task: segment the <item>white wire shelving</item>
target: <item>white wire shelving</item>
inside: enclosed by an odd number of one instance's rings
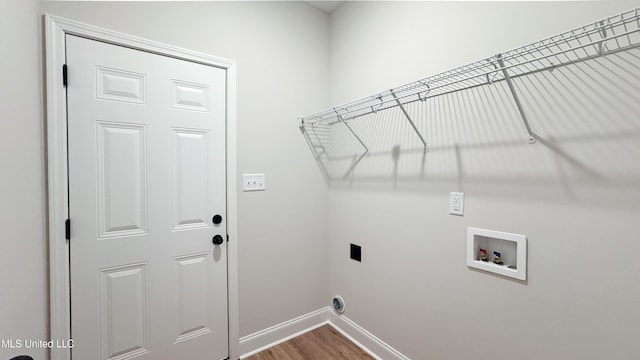
[[[366,155],[369,150],[367,146],[358,135],[349,125],[350,120],[396,107],[399,107],[424,146],[424,151],[428,152],[428,145],[404,106],[418,101],[425,101],[430,98],[505,81],[509,89],[527,132],[528,143],[534,143],[539,139],[532,129],[521,103],[512,79],[530,75],[544,71],[552,71],[557,68],[640,47],[640,7],[632,10],[607,18],[513,50],[497,54],[491,57],[369,96],[306,116],[298,118],[300,128],[313,150],[313,142],[308,131],[319,127],[343,124],[362,146]]]

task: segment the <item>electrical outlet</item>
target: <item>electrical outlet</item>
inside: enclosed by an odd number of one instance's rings
[[[450,194],[449,209],[449,213],[452,215],[461,215],[461,217],[464,213],[464,193],[456,192],[451,192]]]
[[[250,191],[266,191],[265,174],[243,174],[243,189],[245,192]]]

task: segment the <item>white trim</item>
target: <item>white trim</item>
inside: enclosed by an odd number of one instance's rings
[[[65,60],[65,51],[64,32],[56,22],[45,15],[46,39],[47,128],[48,188],[48,238],[50,265],[50,276],[49,280],[50,296],[50,329],[51,339],[62,340],[70,338],[70,315],[68,251],[68,244],[65,237],[65,228],[64,223],[68,216],[67,195],[67,165],[66,94],[63,90],[63,84],[61,70]],[[51,352],[51,360],[70,359],[70,350],[62,348],[53,348]]]
[[[337,314],[331,307],[326,307],[246,336],[240,339],[240,359],[244,359],[284,342],[325,325],[331,326],[363,350],[378,360],[410,360],[410,359],[345,316]]]
[[[45,18],[46,38],[47,125],[48,191],[48,217],[49,223],[48,232],[50,267],[50,329],[51,339],[65,340],[70,338],[70,310],[68,252],[64,223],[68,216],[67,200],[68,196],[67,181],[66,93],[62,81],[62,67],[65,62],[65,35],[70,34],[171,57],[226,69],[227,77],[227,230],[231,241],[227,242],[228,258],[229,355],[231,359],[239,359],[239,319],[237,214],[236,115],[236,63],[233,61],[93,26],[47,14]],[[69,349],[51,348],[50,360],[70,360]]]
[[[339,315],[332,311],[329,312],[329,324],[340,332],[357,345],[376,359],[381,360],[409,360],[411,359],[401,353],[354,322],[343,315]]]
[[[240,339],[240,350],[241,354],[240,359],[243,359],[293,338],[315,329],[328,323],[328,318],[327,314],[328,308],[323,308],[265,329],[241,338]]]
[[[240,358],[239,345],[239,294],[238,243],[237,180],[237,137],[236,114],[236,63],[232,62],[227,68],[227,122],[226,127],[227,135],[226,139],[227,153],[227,231],[229,236],[229,240],[227,244],[227,251],[228,263],[227,267],[228,285],[229,358],[234,360]]]

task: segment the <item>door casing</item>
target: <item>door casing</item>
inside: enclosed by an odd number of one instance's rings
[[[236,62],[230,60],[176,47],[145,39],[46,14],[44,18],[46,37],[46,94],[48,181],[48,225],[50,312],[50,336],[52,340],[69,340],[71,332],[71,314],[69,254],[69,242],[66,238],[66,230],[65,223],[69,216],[68,205],[67,110],[66,92],[63,82],[62,70],[65,63],[65,35],[70,34],[157,54],[225,69],[227,74],[226,91],[226,124],[227,226],[229,241],[227,245],[228,269],[229,349],[230,359],[239,359],[239,326],[238,265],[236,150]],[[70,360],[71,349],[54,347],[50,351],[50,360]],[[70,70],[70,82],[73,74]]]

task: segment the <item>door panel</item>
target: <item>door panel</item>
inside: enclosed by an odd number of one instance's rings
[[[204,334],[211,332],[212,321],[211,312],[208,304],[212,301],[213,291],[211,278],[212,270],[212,253],[208,253],[185,256],[174,259],[174,306],[175,342],[183,341]]]
[[[225,105],[226,75],[223,69],[198,64],[68,35],[66,39],[68,74],[69,211],[73,229],[70,244],[73,356],[77,359],[121,360],[134,358],[143,360],[186,359],[225,359],[228,355],[227,286],[226,242],[216,246],[211,242],[214,235],[226,236],[226,223],[212,224],[212,216],[219,213],[226,219]]]
[[[174,230],[182,230],[192,228],[207,227],[208,217],[212,216],[206,211],[210,208],[208,203],[210,196],[207,184],[213,180],[209,178],[209,158],[208,154],[209,144],[209,135],[207,131],[197,130],[172,128],[172,209]]]
[[[125,71],[121,70],[104,68],[96,66],[96,91],[96,96],[100,99],[129,102],[138,103],[145,103],[145,75]]]
[[[183,81],[173,80],[172,83],[172,107],[179,109],[185,109],[201,111],[209,111],[209,86],[202,84],[188,83]]]
[[[137,125],[97,122],[97,153],[99,234],[100,238],[116,236],[142,234],[146,232],[147,226],[147,206],[146,195],[147,191],[146,168],[145,162],[147,157],[146,150],[145,126]]]
[[[100,274],[100,293],[101,345],[102,358],[108,359],[121,358],[128,358],[149,352],[149,309],[147,264],[136,264],[134,265],[102,270]]]

